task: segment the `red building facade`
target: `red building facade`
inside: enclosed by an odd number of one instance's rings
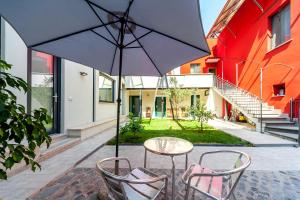
[[[286,113],[289,112],[291,98],[296,99],[300,99],[300,0],[295,0],[228,0],[228,1],[212,28],[208,36],[218,39],[213,49],[214,56],[221,58],[217,65],[217,75],[256,95],[260,97],[260,77],[262,72],[263,82],[262,80],[263,101]],[[234,6],[238,5],[238,8],[234,10]]]

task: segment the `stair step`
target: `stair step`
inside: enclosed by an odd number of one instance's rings
[[[52,139],[52,143],[55,143],[59,141],[67,138],[69,136],[65,133],[63,134],[54,134],[50,135]]]
[[[286,126],[290,125],[294,125],[295,123],[296,122],[292,122],[288,120],[284,120],[280,121],[282,120],[278,120],[276,121],[265,121],[265,122],[267,126],[271,126],[274,125],[272,124],[281,126],[288,125]]]
[[[263,116],[263,122],[266,123],[269,121],[281,121],[288,120],[288,118],[284,117],[277,117]],[[260,121],[260,116],[259,117],[255,117]]]
[[[282,138],[291,140],[296,141],[298,141],[298,135],[296,134],[288,133],[273,131],[268,131],[264,132],[272,135],[277,136],[278,136]]]
[[[266,126],[266,128],[279,129],[283,130],[287,130],[298,131],[299,129],[299,127],[297,126],[274,126],[276,125],[268,126],[270,125]]]
[[[48,150],[46,147],[46,145],[43,145],[40,149],[40,154],[37,159],[38,162],[44,161],[76,145],[80,143],[80,139],[74,138],[70,138],[64,137],[67,135],[63,134],[59,135],[58,134],[56,135],[52,135],[52,143],[49,148]],[[27,169],[29,167],[25,165],[25,162],[22,162],[17,165],[13,167],[14,168],[8,171],[8,176],[12,176],[21,172]]]
[[[65,138],[51,144],[49,148],[43,147],[41,149],[41,154],[39,158],[39,161],[43,161],[48,159],[62,152],[67,150],[80,143],[80,138]]]

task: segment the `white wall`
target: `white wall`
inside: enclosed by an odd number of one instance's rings
[[[27,82],[27,48],[25,44],[19,36],[15,31],[8,23],[1,19],[2,23],[2,47],[1,51],[2,57],[8,63],[13,65],[11,72],[14,75],[23,79]],[[19,90],[14,90],[15,95],[16,93],[18,103],[23,104],[26,108],[27,102],[27,96],[22,92],[17,91]]]
[[[96,71],[95,96],[96,117],[96,121],[101,121],[107,119],[116,118],[117,114],[117,102],[116,102],[118,94],[117,95],[118,87],[117,89],[118,83],[118,78],[116,77],[110,77],[116,81],[114,81],[115,85],[114,98],[114,102],[112,103],[103,102],[99,102],[99,94],[98,89],[99,81],[97,77],[99,76],[99,72],[97,71]],[[126,102],[127,102],[125,97],[125,99],[120,103],[127,105]],[[120,113],[122,114],[122,109],[121,107]],[[127,113],[126,111],[125,115]],[[126,98],[126,94],[125,96]],[[123,84],[123,81],[122,82]]]
[[[93,69],[73,62],[67,60],[63,60],[62,63],[62,130],[66,131],[65,130],[69,128],[93,122]],[[80,75],[80,72],[85,72],[88,74],[85,76]]]
[[[216,93],[213,89],[210,89],[209,92],[209,94],[206,105],[207,109],[211,111],[215,114],[216,114],[218,118],[222,117],[222,97]]]

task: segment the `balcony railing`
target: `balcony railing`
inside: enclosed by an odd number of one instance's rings
[[[178,85],[180,85],[184,88],[209,88],[213,87],[214,78],[214,74],[191,74],[187,75],[168,75],[167,78],[170,87],[172,87],[172,83],[171,85],[170,82],[171,77],[175,77],[178,81]],[[154,89],[158,86],[159,77],[147,76],[129,76],[125,77],[125,84],[127,89]],[[160,83],[158,88],[167,88],[167,85],[164,77],[163,79]]]

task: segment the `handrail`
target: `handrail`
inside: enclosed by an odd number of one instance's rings
[[[216,75],[215,78],[217,78],[217,79],[230,85],[240,91],[244,92],[244,93],[249,95],[259,100],[260,100],[260,98],[254,94],[244,89],[239,87],[232,83],[227,80],[223,79],[220,77]]]
[[[220,92],[234,103],[241,109],[240,111],[244,113],[246,115],[248,114],[255,118],[258,118],[262,113],[262,108],[261,106],[262,102],[260,98],[253,94],[239,87],[232,83],[227,80],[225,80],[218,76],[215,76],[214,83],[214,87],[218,89]],[[227,93],[233,91],[237,91],[233,93]],[[242,98],[241,96],[240,94],[242,94]]]

